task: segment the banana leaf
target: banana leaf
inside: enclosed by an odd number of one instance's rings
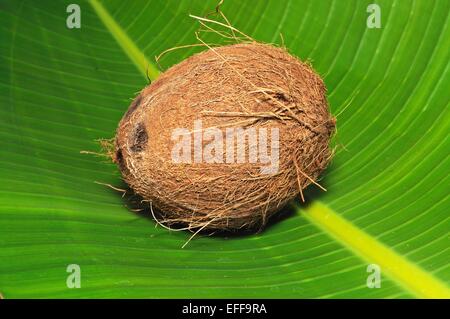
[[[218,1],[95,1],[79,1],[80,27],[68,28],[69,1],[50,1],[4,0],[0,5],[0,294],[5,298],[349,298],[419,298],[450,297],[449,234],[449,125],[450,2],[446,0],[379,0],[381,28],[368,28],[371,1],[344,0],[225,1],[220,8],[234,27],[261,42],[283,45],[302,60],[308,60],[325,81],[332,113],[337,116],[336,155],[320,181],[327,193],[311,186],[306,193],[307,203],[295,202],[284,209],[282,216],[261,233],[218,236],[197,236],[182,248],[192,234],[184,231],[169,231],[157,225],[148,213],[132,211],[120,192],[105,186],[126,187],[116,166],[103,157],[85,153],[99,151],[98,138],[113,138],[119,120],[136,94],[163,70],[206,48],[188,45],[198,43],[195,33],[200,23],[189,14],[202,17],[214,12]],[[68,287],[69,264],[80,268],[80,288]],[[375,287],[369,285],[374,265],[380,272],[380,284]],[[168,49],[182,46],[166,54],[156,63],[154,57]]]

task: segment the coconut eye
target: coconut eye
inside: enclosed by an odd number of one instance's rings
[[[142,123],[138,123],[135,128],[131,136],[131,143],[130,150],[133,152],[141,152],[145,150],[148,139],[148,136],[147,131],[144,124]]]

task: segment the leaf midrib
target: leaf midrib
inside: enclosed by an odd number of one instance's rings
[[[103,6],[101,3],[96,0],[88,0],[97,15],[103,23],[108,31],[110,32],[120,46],[130,59],[135,65],[143,76],[148,77],[152,80],[156,79],[159,75],[159,71],[156,66],[152,63],[150,63],[146,57],[136,45],[128,36],[126,33]]]
[[[450,298],[450,291],[446,285],[431,274],[427,272],[417,265],[399,254],[342,217],[324,204],[318,201],[314,201],[305,209],[297,208],[297,213],[303,212],[302,216],[316,225],[343,245],[357,255],[370,263],[379,265],[383,273],[385,273],[406,290],[418,297],[423,298]]]

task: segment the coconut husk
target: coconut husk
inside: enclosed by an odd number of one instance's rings
[[[312,183],[318,185],[317,180],[330,161],[331,153],[329,142],[335,128],[335,119],[331,116],[326,98],[326,89],[322,80],[309,65],[290,55],[285,49],[258,43],[246,43],[213,48],[192,56],[167,70],[155,81],[143,89],[134,100],[120,122],[116,136],[112,156],[129,186],[146,201],[150,203],[160,224],[170,227],[183,225],[184,229],[234,230],[245,228],[260,228],[266,224],[269,218],[288,202],[298,195],[303,199],[303,190]],[[203,132],[210,127],[222,129],[239,127],[271,130],[277,127],[279,131],[279,169],[271,174],[261,174],[261,167],[268,164],[254,163],[174,163],[172,156],[173,146],[172,134],[176,128],[187,128],[193,136],[195,120],[201,120]],[[246,155],[250,150],[253,145],[246,145]]]

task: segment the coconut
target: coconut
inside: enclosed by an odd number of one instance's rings
[[[303,190],[311,183],[318,185],[317,180],[330,161],[332,152],[328,144],[335,129],[335,119],[331,116],[326,98],[326,88],[320,76],[307,64],[290,55],[285,49],[258,43],[245,43],[213,48],[194,55],[169,69],[139,93],[119,123],[115,140],[113,160],[118,166],[124,179],[133,190],[158,213],[154,217],[164,226],[184,225],[186,229],[232,230],[246,228],[260,228],[289,201],[300,194],[303,200]]]

